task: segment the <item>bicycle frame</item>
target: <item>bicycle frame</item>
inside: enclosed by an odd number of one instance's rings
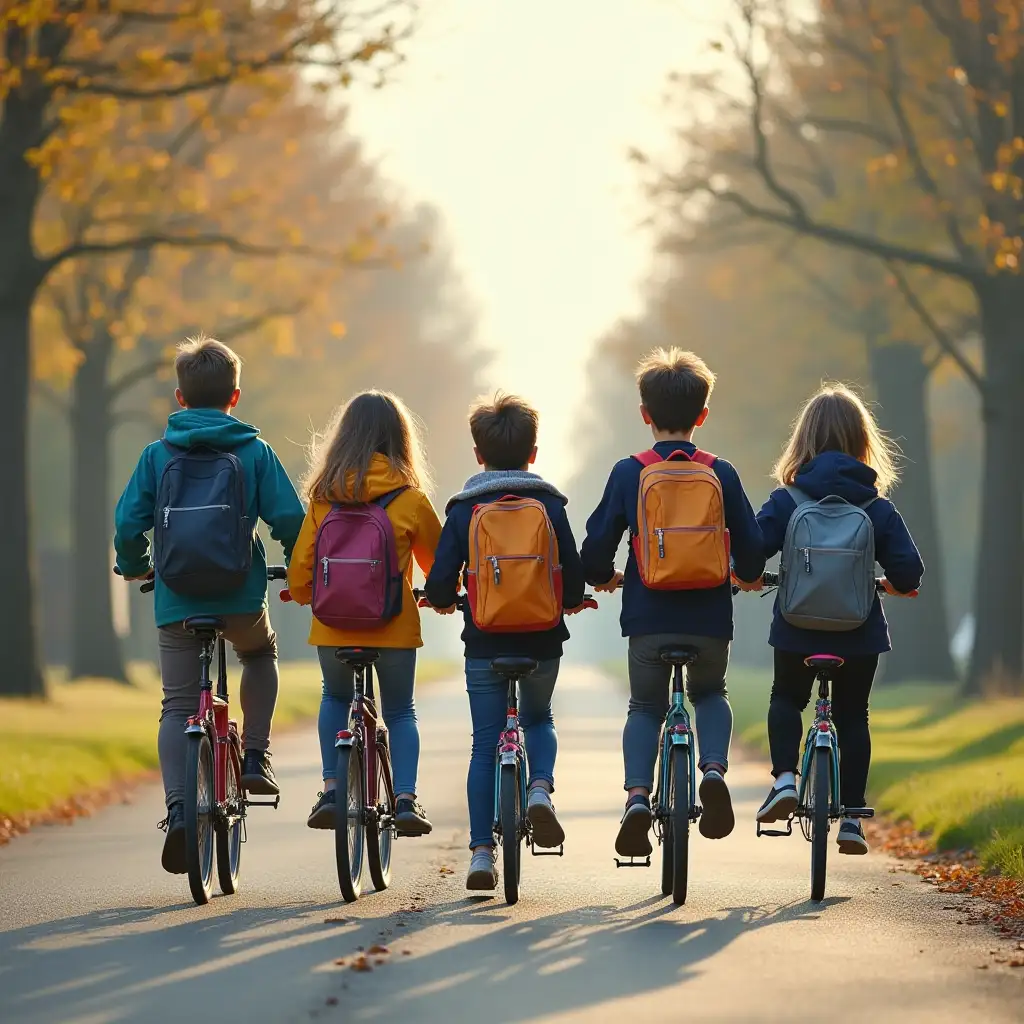
[[[520,796],[520,807],[525,810],[528,798],[527,785],[527,768],[524,745],[524,739],[518,716],[518,679],[512,677],[508,683],[508,706],[505,730],[500,735],[496,753],[497,767],[495,774],[494,801],[494,832],[501,836],[500,813],[500,766],[508,764],[518,765],[518,772]],[[520,835],[514,837],[516,841],[525,837],[533,850],[525,812],[519,825]]]
[[[829,818],[838,819],[842,813],[839,788],[839,749],[837,736],[832,719],[830,694],[829,689],[831,678],[828,670],[821,670],[817,673],[818,691],[814,719],[805,739],[801,768],[801,778],[798,793],[798,804],[797,815],[803,817],[807,806],[806,798],[813,756],[815,749],[826,746],[830,748],[832,767],[830,778],[830,797]]]
[[[669,790],[670,753],[673,746],[684,746],[687,750],[689,769],[689,782],[688,803],[691,819],[696,819],[696,773],[695,754],[691,721],[685,706],[684,693],[683,665],[674,665],[671,701],[662,732],[659,760],[659,778],[654,797],[655,819],[659,822],[659,842],[663,841],[660,832],[660,827],[669,814],[669,809],[664,803]]]
[[[226,645],[222,636],[203,637],[200,658],[200,701],[197,713],[188,719],[186,726],[186,734],[207,732],[214,750],[214,777],[215,799],[220,806],[226,801],[227,775],[227,746],[232,723],[228,718],[229,711],[227,685]],[[213,692],[211,673],[215,647],[218,661],[217,692]]]

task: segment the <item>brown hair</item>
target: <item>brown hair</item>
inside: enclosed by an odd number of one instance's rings
[[[329,502],[333,501],[354,502],[359,500],[374,455],[383,455],[408,486],[426,490],[430,488],[430,476],[425,461],[418,423],[401,399],[388,392],[369,390],[357,395],[337,411],[323,434],[315,437],[309,451],[309,470],[302,484],[309,501]]]
[[[216,339],[201,334],[190,338],[178,346],[174,367],[177,379],[177,386],[186,405],[191,408],[227,408],[239,384],[242,361],[232,349]]]
[[[480,398],[470,408],[469,424],[474,443],[487,467],[500,470],[519,469],[528,463],[537,442],[539,415],[523,398],[497,391],[492,399]]]
[[[800,468],[820,453],[827,451],[842,452],[873,468],[877,475],[876,484],[879,494],[883,495],[897,483],[899,474],[895,461],[900,453],[898,446],[880,430],[867,406],[853,390],[841,383],[825,383],[803,407],[794,425],[792,434],[773,471],[774,478],[782,485],[792,485]]]
[[[659,347],[643,358],[637,367],[636,376],[642,403],[649,414],[654,426],[660,430],[672,432],[685,432],[692,429],[706,406],[717,377],[698,355],[675,347],[667,349]]]

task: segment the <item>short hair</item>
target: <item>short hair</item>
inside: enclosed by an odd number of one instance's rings
[[[232,349],[216,339],[201,334],[187,340],[179,345],[175,362],[177,385],[187,406],[194,408],[225,408],[230,402],[233,394],[240,384],[241,359]]]
[[[537,411],[520,397],[497,391],[492,399],[479,399],[470,409],[469,423],[473,440],[486,466],[501,470],[519,469],[528,463],[537,441],[539,416]]]
[[[641,360],[635,372],[642,403],[647,410],[655,427],[661,430],[673,432],[685,432],[692,429],[706,406],[717,377],[699,356],[691,352],[672,347],[655,349]]]

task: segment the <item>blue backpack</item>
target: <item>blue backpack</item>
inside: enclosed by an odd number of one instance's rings
[[[177,594],[203,598],[226,596],[244,585],[251,569],[253,527],[245,513],[244,472],[240,461],[234,454],[203,447],[184,449],[171,445],[165,439],[164,444],[172,454],[161,475],[157,491],[154,532],[154,569],[161,582]]]

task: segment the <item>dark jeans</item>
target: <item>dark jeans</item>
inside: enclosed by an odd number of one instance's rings
[[[848,657],[842,667],[835,671],[831,688],[832,713],[840,748],[840,799],[848,807],[864,807],[871,752],[868,712],[869,697],[878,661],[878,655]],[[816,700],[815,671],[804,664],[805,653],[774,650],[774,675],[768,719],[769,742],[774,776],[787,771],[797,772],[803,729],[801,713],[808,705],[813,694]]]

